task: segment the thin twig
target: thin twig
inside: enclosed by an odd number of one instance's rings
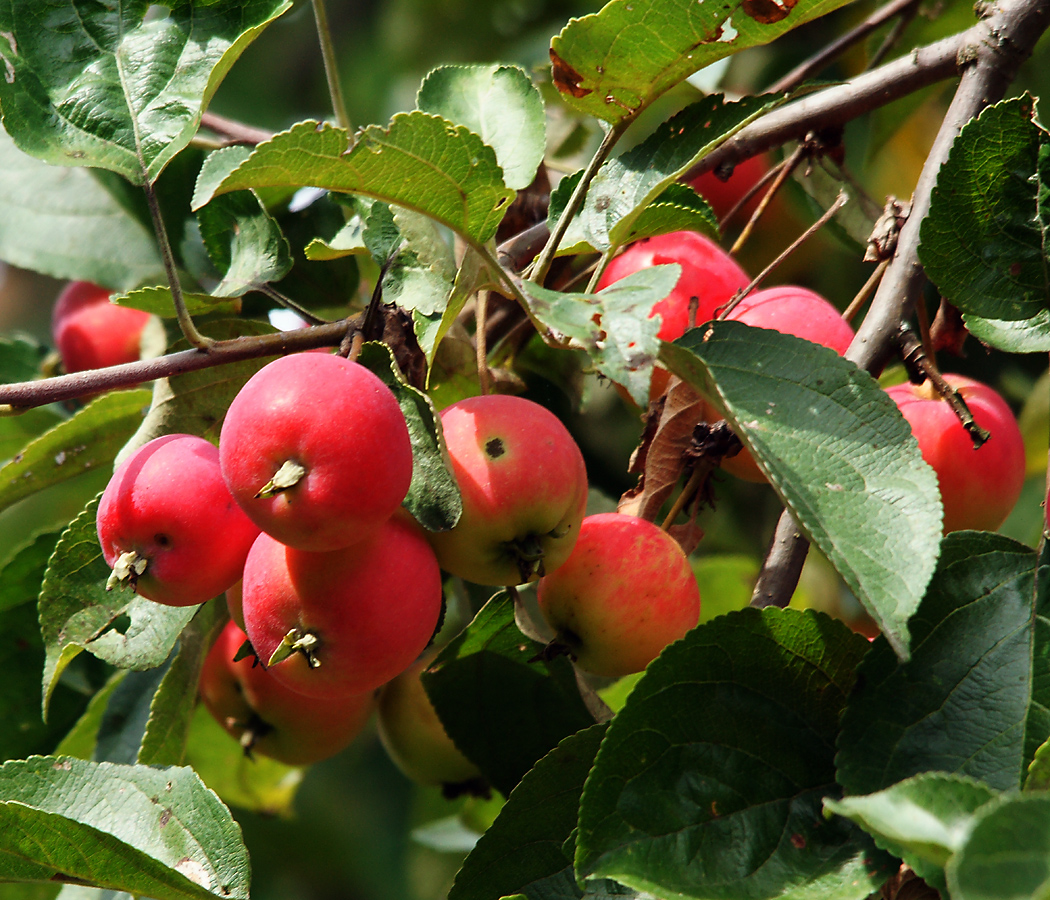
[[[807,143],[801,143],[781,165],[773,182],[737,238],[730,250],[730,255],[736,255],[744,244],[751,234],[756,224],[786,180],[798,165],[804,156],[809,150]]]
[[[331,320],[318,316],[268,284],[256,288],[261,293],[288,309],[294,312],[309,323],[317,325],[326,324],[331,324]]]
[[[776,178],[787,161],[781,160],[765,172],[759,180],[747,190],[745,194],[741,196],[726,214],[719,221],[719,229],[723,231],[741,209],[745,207],[759,191],[763,189],[772,179]]]
[[[890,260],[882,260],[875,269],[842,314],[843,319],[848,323],[852,321],[856,314],[877,287],[880,280],[889,264]]]
[[[270,140],[274,136],[272,132],[246,125],[242,123],[219,115],[210,111],[203,114],[201,124],[205,128],[225,138],[225,144],[232,144],[255,145]]]
[[[918,1],[904,9],[868,63],[866,68],[872,69],[880,65],[900,38],[907,27],[914,19],[918,11]]]
[[[335,51],[325,7],[324,0],[312,0],[312,4],[322,55],[331,104],[338,124],[349,133],[351,129],[351,123],[345,106],[339,77]]]
[[[475,331],[475,340],[476,358],[479,381],[480,391],[483,396],[489,394],[491,390],[491,376],[488,365],[487,352],[487,310],[489,295],[489,290],[483,290],[478,293],[475,315],[476,324]]]

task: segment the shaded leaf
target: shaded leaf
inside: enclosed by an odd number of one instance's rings
[[[586,784],[581,802],[576,861],[577,875],[587,879],[599,876],[660,896],[703,898],[863,898],[876,889],[895,867],[889,858],[875,851],[867,835],[843,819],[825,820],[820,811],[825,796],[838,796],[834,767],[834,744],[840,714],[868,642],[825,614],[771,608],[742,610],[707,622],[667,648],[648,668],[612,722]]]
[[[37,757],[0,766],[0,881],[78,880],[87,884],[145,895],[160,900],[215,897],[248,898],[250,871],[239,828],[228,811],[190,769],[121,766],[105,763],[91,763],[72,758]]]
[[[351,148],[345,131],[326,124],[303,122],[259,145],[249,158],[220,184],[218,193],[259,187],[312,185],[335,191],[361,194],[421,212],[481,245],[491,238],[515,193],[504,186],[495,155],[475,134],[440,117],[418,112],[396,114],[387,130],[373,125],[358,134]]]
[[[153,286],[139,289],[111,298],[116,305],[142,310],[164,318],[172,318],[176,316],[171,289],[166,286]],[[215,313],[234,314],[240,312],[240,303],[236,300],[193,292],[183,292],[183,299],[190,315],[195,316]]]
[[[31,0],[17,0],[0,8],[0,30],[5,38],[1,53],[8,76],[0,82],[0,99],[5,127],[22,150],[55,165],[95,166],[117,172],[135,184],[153,182],[165,166],[194,137],[204,109],[231,65],[270,21],[292,6],[288,0],[215,0],[204,5],[169,2],[166,16],[146,15],[155,5],[143,2],[116,5],[64,3],[42,7]]]
[[[515,624],[513,602],[507,592],[499,592],[482,608],[468,627],[444,649],[422,677],[424,687],[451,739],[501,793],[507,795],[535,763],[565,737],[595,723],[580,695],[572,665],[564,656],[546,662],[536,658],[543,645],[526,638]]]
[[[877,623],[901,659],[908,657],[908,619],[918,606],[934,568],[941,536],[940,498],[935,474],[923,461],[915,439],[893,402],[870,376],[829,349],[786,334],[727,320],[689,331],[673,344],[662,344],[661,359],[673,373],[695,385],[722,412],[807,536],[819,547]]]

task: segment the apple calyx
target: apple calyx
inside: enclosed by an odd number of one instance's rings
[[[315,669],[321,667],[321,662],[316,655],[316,651],[322,642],[317,635],[297,628],[292,628],[282,639],[270,657],[266,665],[269,667],[281,662],[296,653],[303,655],[310,669]]]
[[[507,542],[506,546],[509,553],[514,559],[523,583],[532,580],[534,576],[544,577],[545,572],[543,560],[544,556],[544,549],[538,536],[533,534]]]
[[[254,760],[253,750],[257,743],[274,730],[272,726],[254,712],[247,722],[231,717],[226,718],[226,728],[231,729],[244,729],[238,741],[245,756],[249,759]]]
[[[249,640],[245,640],[240,646],[234,656],[232,661],[236,662],[249,657],[253,657],[253,668],[261,662],[257,653]]]
[[[269,498],[290,489],[300,482],[307,473],[306,467],[291,459],[285,461],[267,484],[255,495],[255,499]]]
[[[549,662],[561,656],[567,656],[571,661],[575,662],[577,658],[572,645],[579,646],[581,642],[577,635],[571,632],[560,632],[544,646],[529,662]]]
[[[144,574],[149,564],[149,558],[141,555],[136,551],[126,551],[119,556],[115,562],[111,573],[106,583],[106,590],[111,591],[118,587],[122,590],[129,586],[134,590],[137,585],[138,578]]]

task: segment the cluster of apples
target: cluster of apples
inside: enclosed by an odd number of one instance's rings
[[[1007,403],[992,387],[961,376],[948,374],[944,378],[963,396],[977,424],[993,436],[977,450],[952,408],[930,385],[901,384],[887,389],[913,431],[924,459],[937,474],[944,510],[944,532],[963,529],[994,530],[1000,527],[1019,499],[1024,479],[1024,443],[1018,424]],[[750,284],[750,277],[730,255],[708,238],[695,232],[676,232],[635,243],[610,263],[598,284],[599,290],[638,270],[659,264],[678,263],[683,270],[673,292],[654,306],[651,315],[661,315],[660,339],[672,342],[688,329],[714,318],[736,292]],[[746,296],[725,318],[757,327],[770,328],[818,343],[844,354],[853,339],[853,330],[829,301],[809,289],[788,285],[756,291]],[[760,482],[766,479],[746,449],[722,461],[723,469],[744,480]],[[653,400],[665,391],[670,376],[664,369],[655,368],[650,393]],[[708,422],[721,418],[711,407],[706,414]]]

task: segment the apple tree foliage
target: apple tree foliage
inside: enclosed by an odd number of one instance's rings
[[[468,854],[448,895],[455,900],[633,897],[861,900],[906,870],[955,900],[1046,896],[1050,888],[1050,552],[994,533],[942,533],[938,486],[900,414],[877,382],[892,343],[844,358],[805,340],[721,320],[663,345],[647,310],[673,286],[678,270],[658,265],[594,295],[585,268],[634,240],[689,228],[719,237],[715,214],[682,180],[721,151],[731,163],[808,134],[799,105],[845,95],[833,82],[733,99],[709,93],[665,115],[661,100],[696,71],[839,9],[847,0],[616,0],[567,24],[550,42],[550,69],[538,73],[505,63],[440,66],[421,82],[415,107],[357,131],[309,117],[276,134],[229,142],[209,140],[208,103],[244,50],[293,5],[289,0],[180,0],[160,4],[11,0],[0,5],[0,260],[58,278],[94,280],[165,321],[150,349],[158,368],[86,381],[43,381],[41,348],[16,334],[0,340],[0,429],[0,514],[15,537],[0,557],[0,662],[0,896],[79,898],[87,887],[151,898],[248,898],[251,886],[249,857],[231,810],[287,808],[298,775],[263,759],[244,761],[200,714],[193,699],[203,657],[224,622],[220,605],[176,610],[106,589],[108,571],[94,532],[95,503],[69,510],[55,491],[77,477],[101,487],[115,460],[160,433],[191,432],[216,441],[225,410],[241,385],[274,354],[364,337],[360,358],[395,390],[411,431],[416,467],[406,506],[430,529],[449,528],[459,514],[459,493],[443,459],[435,409],[481,389],[469,340],[471,303],[501,303],[551,359],[570,359],[619,384],[643,407],[655,362],[708,396],[758,463],[797,529],[827,560],[882,633],[872,644],[831,616],[779,602],[715,615],[665,651],[610,709],[566,657],[548,659],[514,593],[499,592],[460,624],[423,680],[448,733],[506,802]],[[1050,136],[1025,92],[969,110],[929,166],[935,180],[908,221],[918,243],[899,240],[901,266],[919,267],[977,340],[1012,355],[1050,352]],[[561,178],[541,213],[515,221],[515,204],[544,172],[552,120],[598,136],[582,169]],[[985,10],[1023,56],[1049,21],[1043,0],[1006,0]],[[980,21],[951,38],[950,64],[928,80],[991,67],[1006,89],[1020,59],[982,57]],[[319,325],[280,339],[249,299],[288,300]],[[864,242],[876,221],[852,194],[834,227]],[[894,85],[909,56],[932,73],[927,48],[899,47],[873,76]],[[910,303],[880,292],[871,306],[901,324],[912,320]],[[653,111],[666,120],[621,153],[620,138]],[[494,373],[512,368],[524,341],[494,357]],[[73,407],[52,402],[97,393],[99,386],[122,388]],[[832,99],[842,110],[837,126],[868,111]],[[815,176],[808,189],[826,208],[832,196]],[[795,117],[796,129],[761,131],[764,122]],[[721,581],[700,584],[705,602],[717,604]],[[358,274],[377,285],[372,304]]]

